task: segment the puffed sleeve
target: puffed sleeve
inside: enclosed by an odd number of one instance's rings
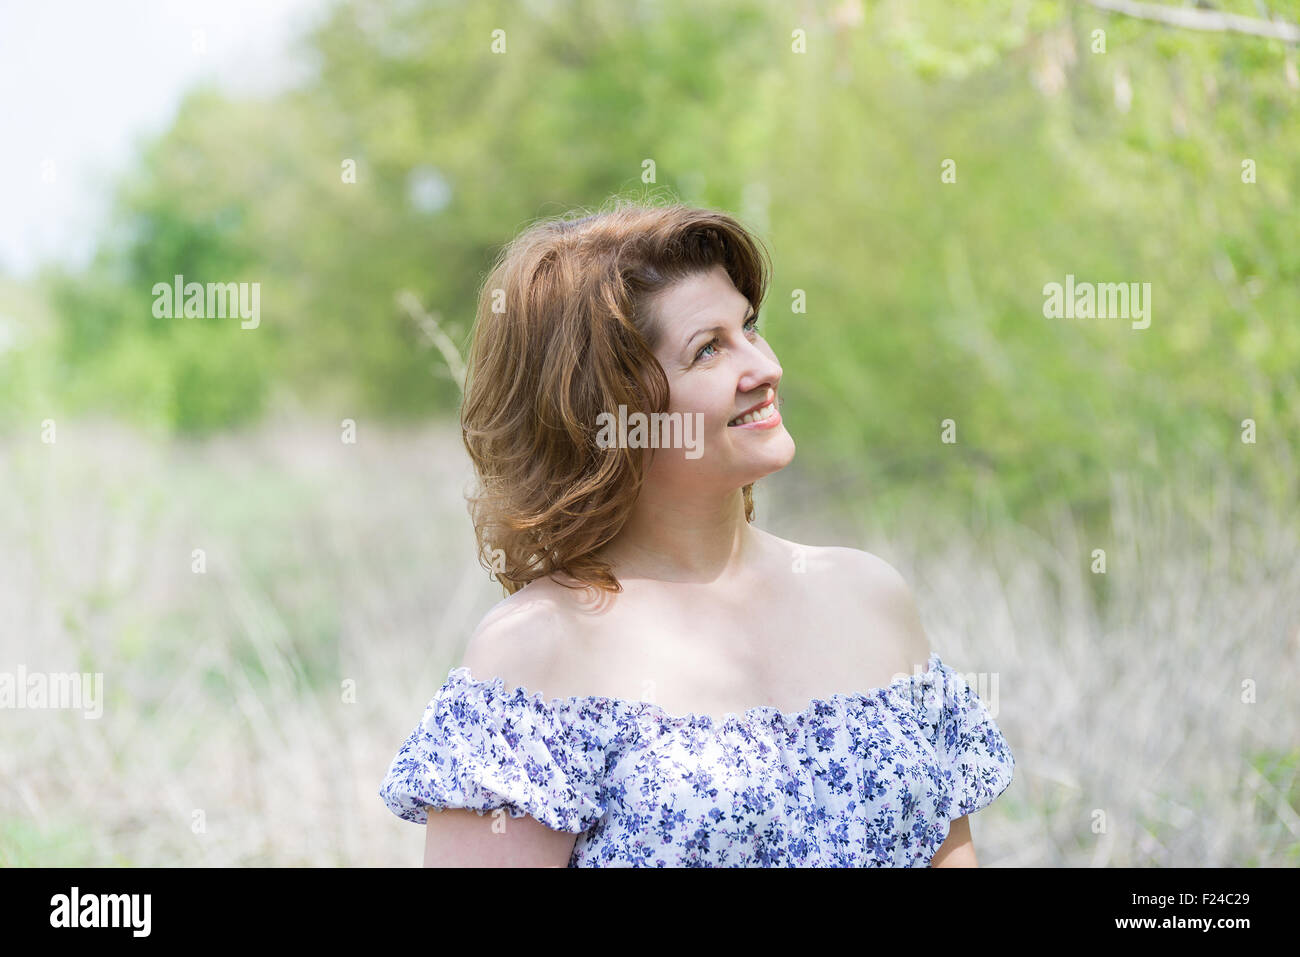
[[[1012,780],[1015,763],[1011,749],[984,702],[962,677],[942,662],[937,654],[931,653],[928,673],[921,678],[923,712],[927,733],[936,755],[940,774],[950,800],[946,817],[953,820],[986,807],[1008,787]]]
[[[411,732],[392,762],[379,792],[387,807],[401,819],[426,824],[426,809],[464,808],[483,813],[503,806],[514,819],[528,814],[554,830],[577,834],[591,827],[606,813],[601,791],[606,762],[600,714],[582,707],[580,699],[558,699],[555,707],[521,688],[505,694],[501,679],[476,681],[465,667],[451,670],[446,682],[426,707],[421,723]]]

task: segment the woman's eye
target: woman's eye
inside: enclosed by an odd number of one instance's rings
[[[695,357],[695,361],[698,361],[705,357],[705,351],[714,347],[718,340],[715,338],[701,348]],[[745,326],[746,331],[757,332],[758,315],[755,314],[746,321]]]

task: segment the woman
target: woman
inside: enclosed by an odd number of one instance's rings
[[[755,325],[771,271],[763,249],[734,219],[716,211],[620,203],[600,214],[533,225],[504,250],[482,290],[469,364],[461,427],[481,486],[471,506],[480,546],[509,595],[480,622],[466,651],[393,761],[379,793],[395,815],[426,826],[426,866],[976,866],[967,815],[989,803],[1010,784],[1015,760],[980,698],[929,649],[908,586],[888,563],[856,548],[799,546],[754,527],[752,483],[790,463],[796,449],[779,413],[783,369]],[[639,412],[673,428],[628,429]]]

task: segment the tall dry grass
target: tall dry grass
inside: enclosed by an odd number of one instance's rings
[[[104,716],[92,721],[73,711],[0,710],[0,863],[8,865],[417,865],[423,830],[389,814],[376,793],[386,767],[481,616],[502,594],[478,566],[462,494],[471,473],[454,429],[387,431],[360,424],[357,445],[345,445],[332,425],[282,422],[200,443],[167,443],[108,423],[66,423],[47,446],[35,435],[0,439],[0,670],[103,672]],[[1016,778],[1006,793],[972,820],[982,865],[1294,865],[1299,861],[1300,571],[1296,517],[1258,514],[1223,488],[1218,507],[1200,515],[1170,508],[1167,493],[1116,485],[1113,527],[1096,541],[1064,516],[1047,532],[980,515],[921,536],[928,512],[874,517],[857,502],[808,498],[796,464],[758,487],[760,524],[794,541],[862,547],[890,559],[911,582],[933,647],[985,695],[1017,758]],[[1104,581],[1090,571],[1091,550],[1107,550]],[[206,572],[192,571],[194,549],[204,550]]]

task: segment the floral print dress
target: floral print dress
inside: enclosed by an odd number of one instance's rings
[[[501,679],[476,680],[465,666],[453,668],[392,762],[378,793],[391,811],[404,820],[425,825],[428,809],[461,808],[534,818],[553,829],[578,835],[568,867],[778,866],[783,867],[926,867],[947,837],[951,821],[986,807],[1010,785],[1014,756],[984,703],[962,678],[931,652],[925,671],[863,693],[833,695],[791,715],[765,705],[718,720],[706,715],[671,716],[652,702],[593,696],[545,699],[520,686],[507,694]]]

